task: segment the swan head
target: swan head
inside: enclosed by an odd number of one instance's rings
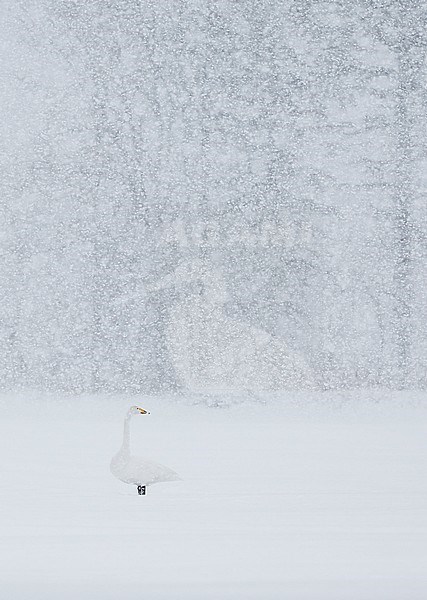
[[[144,415],[146,414],[150,414],[149,411],[137,406],[131,406],[129,410],[129,414],[140,414]]]

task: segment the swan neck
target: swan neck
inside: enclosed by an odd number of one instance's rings
[[[130,423],[131,415],[127,415],[124,420],[124,427],[123,436],[122,451],[128,454],[130,453]]]

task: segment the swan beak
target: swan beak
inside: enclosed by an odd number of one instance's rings
[[[137,406],[137,410],[138,410],[140,414],[144,415],[145,414],[150,414],[149,411],[146,410],[142,408],[138,407]]]

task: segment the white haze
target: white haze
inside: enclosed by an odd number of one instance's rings
[[[427,384],[427,0],[1,0],[0,13],[0,598],[19,600],[367,600],[424,600],[427,596],[426,388]],[[112,477],[108,463],[120,447],[124,415],[134,403],[152,413],[132,422],[132,452],[175,469],[183,480],[150,487],[145,497]]]

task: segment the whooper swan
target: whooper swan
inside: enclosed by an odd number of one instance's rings
[[[144,415],[151,414],[144,409],[136,406],[131,406],[124,420],[124,426],[123,443],[118,453],[112,458],[110,466],[111,473],[117,478],[125,483],[129,484],[136,485],[139,495],[145,495],[147,486],[161,482],[175,481],[181,478],[171,469],[158,463],[131,455],[130,450],[130,421],[133,415],[139,414]]]

